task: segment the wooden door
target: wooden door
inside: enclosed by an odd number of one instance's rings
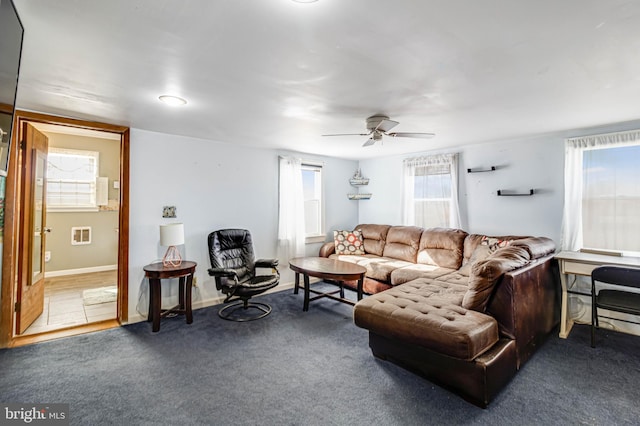
[[[22,156],[21,187],[23,204],[20,215],[21,243],[18,277],[16,312],[16,333],[21,334],[42,314],[44,307],[44,254],[46,231],[46,179],[48,138],[29,123],[24,123],[23,133],[24,137],[24,146],[22,150]]]

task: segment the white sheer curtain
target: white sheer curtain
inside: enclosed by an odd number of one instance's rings
[[[617,205],[618,186],[633,179],[616,179],[615,175],[619,172],[618,167],[607,167],[603,169],[600,165],[591,163],[594,156],[602,158],[599,154],[591,152],[585,155],[586,151],[606,150],[612,148],[626,147],[640,144],[640,130],[630,131],[565,139],[565,187],[561,246],[563,250],[575,251],[586,247],[600,249],[612,249],[619,250],[623,247],[622,240],[607,241],[620,227],[622,232],[631,236],[634,241],[637,234],[637,208],[625,208],[624,219],[620,220],[615,214],[611,215],[609,210]],[[591,322],[591,300],[590,296],[572,295],[569,298],[570,316],[574,321]],[[640,332],[637,326],[601,318],[599,325],[629,332],[636,334]],[[590,278],[577,276],[571,285],[573,289],[589,294],[591,286]],[[613,186],[602,187],[604,181],[609,185],[613,181]]]
[[[305,243],[304,202],[301,165],[302,163],[301,159],[290,157],[279,157],[279,216],[278,239],[278,258],[284,263],[288,263],[290,258],[304,256]]]
[[[414,225],[428,228],[433,227],[443,227],[460,228],[460,222],[458,195],[458,154],[450,153],[405,159],[403,163],[403,199],[402,208],[403,224],[408,225]]]
[[[566,139],[565,144],[565,189],[562,231],[562,249],[575,251],[583,247],[583,191],[585,184],[583,180],[584,176],[584,151],[635,145],[640,144],[640,130],[596,135]]]

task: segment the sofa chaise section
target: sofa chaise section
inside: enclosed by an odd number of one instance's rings
[[[369,331],[369,344],[375,356],[398,364],[454,391],[475,404],[485,407],[510,380],[543,342],[559,321],[559,289],[557,281],[558,272],[552,258],[556,246],[551,239],[519,236],[486,237],[455,229],[427,229],[378,225],[358,225],[364,238],[365,255],[356,256],[335,254],[330,243],[322,247],[320,255],[361,264],[367,268],[365,291],[372,295],[356,303],[354,310],[354,324]]]
[[[520,239],[472,266],[467,286],[448,281],[446,275],[436,279],[419,278],[363,299],[354,307],[354,323],[369,331],[369,345],[376,357],[393,362],[451,389],[476,405],[486,407],[531,356],[558,323],[558,289],[552,254],[555,245],[549,239]],[[385,306],[382,310],[379,305],[393,305],[396,309]]]

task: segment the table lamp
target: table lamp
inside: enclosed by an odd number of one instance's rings
[[[170,224],[160,225],[160,246],[169,246],[163,258],[163,266],[172,266],[176,267],[181,265],[182,259],[180,254],[176,246],[184,244],[184,227],[183,223],[174,223]]]

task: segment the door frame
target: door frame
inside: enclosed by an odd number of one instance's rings
[[[10,152],[8,172],[6,178],[4,212],[4,234],[3,243],[0,317],[0,348],[15,346],[22,336],[15,336],[15,314],[14,310],[19,277],[18,276],[17,254],[20,249],[20,231],[19,227],[22,202],[20,184],[22,171],[20,165],[22,152],[21,143],[23,139],[22,130],[24,122],[33,122],[120,134],[120,199],[118,245],[118,266],[117,273],[118,279],[117,322],[122,325],[128,321],[128,271],[129,249],[129,187],[130,155],[130,132],[128,127],[49,115],[45,114],[16,110]],[[89,328],[95,331],[95,326]]]

